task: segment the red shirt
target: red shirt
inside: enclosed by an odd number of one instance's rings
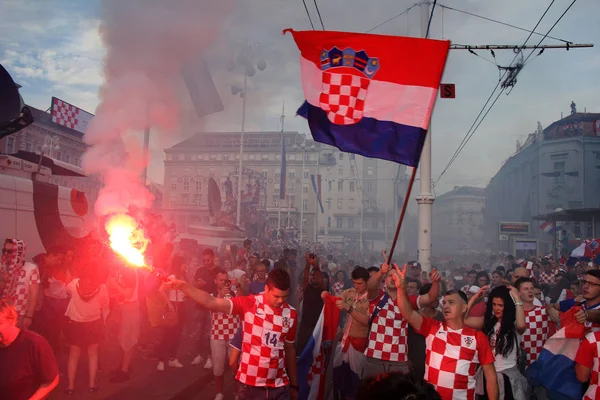
[[[426,337],[426,365],[425,380],[435,386],[437,391],[444,400],[473,400],[475,396],[475,375],[478,364],[485,365],[494,363],[494,358],[488,338],[481,332],[466,326],[458,330],[449,329],[446,324],[424,316],[423,321],[418,333]]]
[[[600,365],[600,331],[596,331],[587,334],[581,343],[575,358],[575,362],[591,369],[591,374],[589,387],[582,400],[594,400],[600,397],[599,381]]]

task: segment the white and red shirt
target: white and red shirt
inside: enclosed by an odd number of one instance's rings
[[[446,324],[424,316],[419,333],[425,337],[426,345],[426,369],[424,379],[433,385],[443,400],[473,400],[475,396],[476,381],[475,376],[478,364],[485,365],[494,363],[494,358],[488,338],[482,332],[466,326],[458,330],[449,329]]]
[[[402,315],[395,301],[390,296],[385,304],[381,309],[372,322],[368,339],[367,349],[365,351],[365,356],[385,361],[402,362],[407,362],[407,338],[408,322]],[[418,309],[418,296],[408,296],[414,309]],[[370,317],[373,313],[375,307],[379,304],[379,300],[376,302],[370,302]]]
[[[264,302],[264,295],[237,296],[229,300],[232,304],[231,313],[240,316],[242,321],[242,353],[236,379],[245,385],[260,387],[282,387],[289,384],[289,379],[285,370],[284,343],[294,343],[296,338],[297,322],[296,310],[285,302],[281,308],[273,308]]]
[[[218,312],[211,312],[211,325],[210,340],[216,340],[231,341],[236,332],[240,326],[240,321],[238,315],[229,314]],[[231,295],[226,295],[224,299],[231,299]]]
[[[575,358],[575,362],[591,369],[591,374],[589,386],[582,400],[597,400],[600,396],[599,382],[600,364],[600,331],[595,331],[587,334],[581,343]]]
[[[36,265],[32,263],[26,262],[22,266],[18,265],[11,265],[8,269],[8,280],[4,292],[3,297],[12,303],[15,307],[18,315],[21,316],[26,315],[29,298],[29,291],[30,285],[41,282],[39,271]]]
[[[547,273],[542,271],[539,275],[538,282],[540,284],[554,284],[555,280],[556,272]]]
[[[526,329],[522,336],[523,340],[523,347],[526,354],[527,362],[527,366],[536,361],[549,335],[550,329],[550,321],[545,308],[539,306],[524,312],[525,316]]]
[[[335,296],[339,296],[344,290],[344,282],[337,281],[333,283],[332,288],[332,294]]]

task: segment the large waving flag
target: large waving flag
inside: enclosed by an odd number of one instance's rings
[[[325,396],[325,376],[332,353],[332,346],[338,326],[340,314],[339,310],[335,304],[336,298],[332,296],[326,296],[323,309],[315,327],[312,335],[297,362],[298,376],[300,390],[299,397],[300,400],[323,400]]]
[[[583,308],[576,306],[561,315],[561,323],[564,327],[547,340],[536,361],[530,365],[526,372],[529,383],[534,387],[541,386],[545,388],[550,398],[560,400],[577,400],[582,398],[583,392],[581,383],[577,380],[575,372],[575,358],[581,341],[589,329],[573,320],[574,314]]]
[[[446,60],[450,42],[406,37],[322,31],[306,31],[296,32],[287,28],[292,34],[301,53],[302,84],[306,100],[297,113],[307,119],[313,136],[316,141],[332,145],[343,151],[393,161],[414,167],[418,164]]]

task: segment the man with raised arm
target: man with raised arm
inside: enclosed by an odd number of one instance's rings
[[[286,302],[290,289],[290,276],[284,269],[274,269],[268,276],[264,294],[243,296],[228,299],[215,297],[182,281],[173,280],[170,285],[181,290],[200,305],[212,311],[238,315],[242,322],[242,354],[236,378],[241,384],[238,394],[238,400],[268,399],[273,400],[288,399],[288,387],[290,399],[296,400],[298,396],[298,389],[295,341],[297,325],[296,310]]]
[[[464,325],[464,318],[467,311],[467,297],[462,291],[453,290],[446,292],[442,303],[445,322],[441,322],[424,316],[415,311],[406,293],[405,283],[406,271],[406,264],[401,272],[394,263],[397,274],[393,275],[397,290],[397,302],[402,315],[415,330],[426,338],[426,363],[425,380],[433,385],[444,400],[475,400],[477,363],[481,365],[486,382],[487,395],[490,400],[498,400],[498,387],[493,355],[488,338],[481,332]]]

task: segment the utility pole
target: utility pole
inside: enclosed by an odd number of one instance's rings
[[[431,251],[432,205],[435,199],[432,193],[431,182],[431,121],[430,123],[423,147],[419,167],[420,171],[420,192],[416,200],[418,204],[418,260],[424,271],[431,271]],[[421,17],[421,36],[425,39],[430,15],[430,5],[429,1],[424,1],[420,3]]]
[[[315,192],[315,217],[314,226],[315,224],[314,231],[314,243],[318,242],[317,238],[318,236],[318,217],[320,209],[319,204],[319,196],[321,196],[321,184],[320,186],[321,181],[319,173],[320,173],[320,158],[321,146],[318,144],[316,144],[317,148],[317,161],[316,170],[315,185],[316,189]]]

